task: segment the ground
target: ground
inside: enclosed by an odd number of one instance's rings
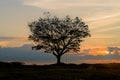
[[[56,64],[48,65],[42,65],[44,66],[36,65],[24,65],[18,62],[9,63],[1,62],[0,63],[0,80],[120,80],[120,64],[116,63],[104,64],[78,64],[80,65],[72,64],[68,64],[54,65]]]

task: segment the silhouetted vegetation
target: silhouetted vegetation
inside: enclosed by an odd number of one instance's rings
[[[19,66],[17,61],[17,65],[14,61],[15,64],[12,63],[0,62],[0,80],[120,80],[120,64],[113,63],[107,64],[82,64],[78,65],[74,64],[67,64],[55,65],[57,64],[45,65],[42,66],[38,65],[22,65],[21,63]]]
[[[41,49],[46,53],[52,53],[57,59],[57,64],[60,64],[61,60],[61,56],[66,53],[69,52],[76,52],[80,50],[80,43],[84,40],[82,39],[87,37],[90,36],[90,32],[88,28],[88,25],[84,24],[86,23],[82,21],[82,20],[77,17],[74,19],[72,19],[68,16],[64,17],[66,18],[61,19],[57,17],[56,16],[52,17],[51,16],[49,13],[49,12],[46,13],[46,17],[41,17],[37,20],[32,22],[32,23],[29,24],[30,32],[31,30],[31,36],[30,34],[29,39],[35,42],[37,44],[31,48],[37,50],[41,50]]]

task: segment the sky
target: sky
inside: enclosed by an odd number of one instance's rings
[[[120,31],[120,0],[0,0],[0,47],[1,45],[0,54],[0,60],[5,60],[2,57],[7,55],[7,53],[2,50],[5,50],[7,48],[11,49],[15,49],[17,48],[21,50],[20,48],[23,47],[28,44],[34,44],[30,41],[29,41],[27,37],[28,37],[30,33],[28,25],[28,23],[38,19],[39,17],[43,16],[42,14],[47,11],[48,11],[52,14],[57,16],[61,18],[67,15],[69,15],[73,18],[77,16],[81,18],[89,27],[91,33],[91,37],[90,38],[86,38],[84,42],[81,43],[81,49],[80,51],[81,55],[87,56],[90,57],[87,55],[94,56],[92,57],[96,56],[98,57],[99,55],[104,57],[112,54],[120,53],[120,49],[119,51],[120,45],[120,35],[119,37]],[[120,62],[119,61],[118,57],[115,61],[116,61]],[[111,53],[110,50],[111,47],[113,49]],[[104,60],[102,57],[99,61]],[[80,62],[79,59],[75,62]],[[24,53],[27,53],[27,51],[24,51]],[[2,53],[4,52],[4,55]],[[113,57],[115,56],[113,55],[112,55]],[[13,53],[15,52],[10,52]],[[117,48],[117,52],[116,50]]]

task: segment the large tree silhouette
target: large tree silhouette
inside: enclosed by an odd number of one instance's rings
[[[82,21],[82,20],[77,17],[73,19],[68,16],[66,16],[66,17],[62,19],[55,16],[50,16],[48,12],[46,15],[46,17],[41,17],[37,20],[32,22],[28,25],[30,29],[31,33],[31,36],[30,34],[29,39],[34,41],[35,42],[35,46],[32,47],[32,49],[44,51],[46,53],[50,53],[54,55],[57,59],[57,64],[60,64],[61,62],[61,56],[66,53],[71,52],[76,52],[80,50],[80,44],[83,40],[85,38],[88,36],[90,36],[90,32],[88,28],[88,25],[84,24],[86,23]]]

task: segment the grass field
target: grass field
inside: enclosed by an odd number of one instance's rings
[[[0,80],[120,80],[120,64],[116,63],[106,64],[82,64],[78,65],[72,64],[68,64],[54,65],[56,64],[50,65],[39,66],[37,65],[22,65],[22,64],[17,62],[11,63],[0,62]]]

